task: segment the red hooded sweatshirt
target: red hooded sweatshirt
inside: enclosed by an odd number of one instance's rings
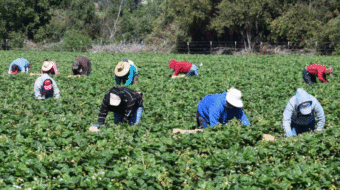
[[[318,77],[320,81],[322,81],[324,83],[328,82],[325,77],[326,73],[325,73],[327,68],[326,66],[319,64],[312,64],[314,65],[310,65],[306,67],[306,68],[310,74],[311,74]]]
[[[169,65],[170,68],[174,70],[174,75],[177,76],[178,76],[179,73],[188,73],[190,70],[192,66],[192,63],[191,63],[184,61],[178,62],[175,60],[170,60]]]

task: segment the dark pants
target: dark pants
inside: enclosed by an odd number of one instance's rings
[[[207,128],[208,127],[208,123],[197,111],[197,126],[203,128]]]
[[[309,73],[307,69],[305,69],[307,68],[303,69],[302,74],[303,74],[303,78],[306,84],[308,84],[308,85],[316,83],[316,76],[313,75]]]

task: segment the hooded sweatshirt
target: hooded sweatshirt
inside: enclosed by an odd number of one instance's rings
[[[56,83],[48,74],[42,74],[35,82],[34,89],[35,95],[35,99],[44,99],[46,98],[45,95],[41,94],[41,91],[40,91],[43,86],[43,84],[46,79],[50,79],[52,81],[53,89],[53,94],[54,98],[58,99],[60,96],[60,92]]]
[[[323,109],[321,105],[315,97],[307,93],[304,89],[298,87],[296,95],[291,98],[288,103],[283,114],[283,127],[286,133],[291,131],[291,122],[293,122],[298,125],[307,125],[315,120],[315,116],[316,116],[318,121],[316,130],[321,132],[324,128],[325,121],[325,117]],[[300,104],[304,103],[305,102],[311,102],[312,109],[311,113],[307,118],[305,117],[300,117],[303,116],[299,112],[299,108],[298,108]]]
[[[222,94],[213,94],[205,96],[199,103],[197,113],[202,117],[211,125],[209,126],[213,126],[218,123],[225,124],[230,120],[234,118],[235,117],[240,121],[242,125],[250,125],[250,123],[248,119],[241,108],[228,108],[226,104],[226,100],[227,92],[223,92]]]
[[[178,62],[175,60],[171,60],[169,63],[169,67],[174,70],[174,75],[177,76],[178,76],[179,73],[188,73],[190,70],[192,66],[192,63],[191,63],[184,61]]]

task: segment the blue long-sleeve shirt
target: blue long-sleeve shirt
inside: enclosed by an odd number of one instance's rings
[[[216,125],[217,123],[226,124],[227,122],[235,117],[240,121],[242,125],[250,125],[250,123],[248,119],[241,108],[228,108],[226,104],[226,98],[227,92],[223,92],[222,94],[213,94],[205,96],[199,103],[198,106],[198,114],[201,116],[212,126]]]
[[[133,78],[139,74],[139,72],[135,66],[131,64],[130,63],[130,67],[129,74],[125,76],[121,77],[119,77],[115,76],[115,80],[117,85],[119,85],[122,83],[120,82],[125,82],[125,85],[129,85],[133,82]]]
[[[10,64],[8,72],[10,74],[12,74],[12,67],[13,65],[17,65],[20,69],[22,73],[23,72],[28,73],[29,61],[26,59],[23,58],[19,58],[15,60]]]
[[[309,94],[304,90],[302,88],[298,88],[297,91],[296,95],[291,98],[288,103],[283,114],[283,126],[284,130],[287,134],[291,132],[291,123],[294,122],[295,124],[302,125],[307,125],[314,121],[316,116],[318,120],[317,125],[316,131],[321,131],[324,129],[325,119],[325,115],[322,107],[318,100],[313,96]],[[298,108],[300,104],[301,104],[305,102],[311,102],[312,110],[311,114],[307,117],[302,117],[302,116],[299,112]]]

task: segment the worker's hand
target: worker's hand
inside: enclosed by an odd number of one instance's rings
[[[34,76],[36,74],[34,73],[30,73],[30,76]]]
[[[135,92],[139,94],[142,96],[143,99],[143,93],[138,91]]]

